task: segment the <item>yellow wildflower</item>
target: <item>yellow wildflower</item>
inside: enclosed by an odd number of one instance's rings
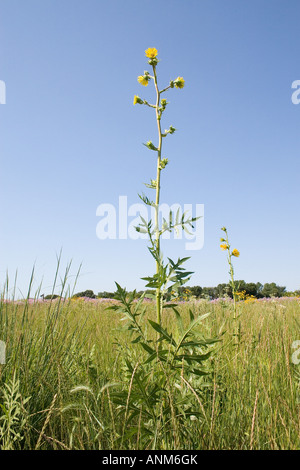
[[[139,104],[143,104],[143,100],[137,95],[135,95],[133,101],[133,103],[134,105]]]
[[[151,58],[149,59],[153,58],[152,59],[156,57],[158,53],[157,49],[155,48],[148,48],[145,52],[146,57]]]
[[[233,256],[238,257],[240,256],[240,252],[236,249],[233,249],[232,254]]]
[[[183,77],[178,77],[175,81],[174,79],[174,84],[176,88],[180,88],[181,89],[183,88],[185,84],[185,79],[184,81]]]
[[[140,84],[144,86],[147,86],[148,84],[149,79],[144,75],[145,76],[138,76],[138,78],[137,79]]]
[[[221,244],[220,247],[223,251],[224,250],[228,249],[228,248],[227,244]]]

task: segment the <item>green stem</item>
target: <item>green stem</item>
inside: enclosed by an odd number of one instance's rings
[[[230,273],[232,290],[233,298],[233,310],[234,330],[234,343],[238,345],[238,331],[237,318],[236,297],[236,288],[234,278],[234,271],[231,258],[231,251],[230,253],[231,248],[228,240],[228,236],[226,232],[226,242],[228,246],[228,261],[230,268]]]
[[[161,115],[159,110],[160,100],[160,93],[158,87],[156,71],[155,65],[153,67],[154,80],[156,91],[157,96],[156,105],[156,116],[158,131],[159,143],[158,141],[157,160],[157,169],[156,188],[155,211],[155,239],[157,259],[156,260],[156,274],[159,275],[161,257],[160,248],[159,214],[160,192],[161,159],[162,141],[161,123],[160,121]],[[157,323],[161,326],[162,301],[161,288],[157,286],[156,293],[156,301]]]
[[[172,87],[170,85],[168,86],[162,90],[161,89],[160,94],[166,91]]]
[[[228,262],[229,260],[230,270],[231,282],[233,295],[234,307],[234,320],[236,320],[236,291],[234,279],[234,273],[231,259],[231,255],[229,253]]]

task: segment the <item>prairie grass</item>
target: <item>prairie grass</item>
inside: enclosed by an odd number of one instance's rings
[[[119,414],[119,407],[111,397],[122,382],[122,361],[119,344],[136,354],[127,331],[122,331],[121,317],[115,312],[107,309],[111,302],[64,299],[44,302],[26,300],[22,302],[6,301],[3,294],[0,306],[0,324],[1,340],[6,342],[6,363],[0,366],[0,448],[5,449],[144,449],[143,428],[138,419],[132,433],[124,432],[124,420]],[[298,318],[300,311],[299,298],[238,303],[241,339],[237,347],[232,340],[232,303],[226,300],[217,302],[201,301],[184,302],[178,306],[184,322],[188,323],[189,309],[196,315],[211,313],[201,324],[200,329],[206,337],[222,336],[210,359],[212,374],[210,386],[200,394],[192,393],[200,416],[186,418],[184,432],[176,433],[177,417],[173,415],[174,437],[160,435],[155,444],[156,449],[292,449],[299,449],[300,436],[299,387],[299,367],[291,362],[291,344],[299,338]],[[175,314],[169,308],[163,315],[163,326],[176,334]],[[147,302],[145,322],[155,318],[155,303]]]

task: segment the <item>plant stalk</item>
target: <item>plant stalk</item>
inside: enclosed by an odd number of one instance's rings
[[[159,218],[160,189],[161,163],[162,140],[161,123],[161,114],[159,110],[160,100],[160,92],[158,88],[156,69],[155,65],[153,65],[153,71],[155,87],[157,96],[155,110],[156,108],[156,116],[158,132],[157,163],[156,191],[155,208],[155,234],[156,256],[157,254],[156,263],[156,273],[159,278],[160,264],[161,260],[160,243]],[[162,308],[161,287],[159,286],[156,290],[156,303],[157,323],[161,326]]]

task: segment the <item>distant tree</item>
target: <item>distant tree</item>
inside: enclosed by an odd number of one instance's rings
[[[281,297],[285,294],[286,290],[286,287],[275,285],[277,284],[273,282],[271,283],[265,283],[261,291],[261,295],[264,297],[270,297],[272,296],[277,297]]]
[[[256,283],[257,296],[258,298],[262,297],[262,294],[263,284],[262,284],[259,282]]]
[[[281,297],[288,294],[285,287],[276,285],[276,283],[267,283],[263,285],[259,282],[250,282],[248,283],[243,280],[234,280],[237,291],[244,293],[245,298],[248,296],[252,296],[258,298],[275,296],[273,297]],[[228,283],[220,283],[216,287],[184,286],[178,287],[178,292],[179,298],[184,298],[186,295],[186,291],[189,291],[190,295],[199,298],[206,298],[212,300],[226,296],[232,297],[232,286]],[[74,297],[85,297],[96,298],[95,294],[90,290],[86,290],[86,291],[75,294]],[[116,293],[104,291],[97,294],[97,298],[114,298]],[[149,289],[145,291],[133,291],[136,298],[140,298],[144,292],[147,299],[147,294],[155,294],[154,290]],[[165,300],[167,301],[171,300],[171,293],[165,293]],[[300,295],[300,290],[293,292],[289,295]],[[50,296],[45,296],[45,300],[52,297]],[[51,298],[56,298],[58,296],[54,296]]]
[[[153,295],[155,295],[155,290],[148,289],[146,290],[145,291],[145,298],[152,298]]]
[[[245,294],[245,296],[251,296],[258,297],[259,291],[262,287],[262,284],[258,283],[252,283],[254,282],[247,283],[243,280],[239,280],[241,281],[237,281],[237,288],[239,292],[244,292]]]
[[[199,286],[195,286],[191,287],[188,287],[188,288],[191,292],[193,296],[197,297],[195,298],[200,298],[202,294],[203,290],[203,288]]]
[[[250,296],[258,297],[258,285],[256,285],[260,283],[256,283],[250,282],[252,283],[246,283],[245,286],[245,290],[247,295]]]
[[[212,300],[216,299],[218,295],[217,294],[217,288],[215,287],[204,287],[202,291],[202,298],[207,298]]]
[[[96,296],[92,290],[88,290],[74,294],[73,298],[74,297],[83,297],[94,298],[92,299],[96,298]]]
[[[143,295],[144,291],[139,291],[133,290],[135,291],[128,291],[128,292],[129,295],[133,295],[135,299],[138,299]],[[113,298],[114,296],[116,294],[113,294]]]
[[[217,285],[217,287],[206,287],[202,288],[202,292],[201,296],[205,298],[206,297],[213,299],[220,298],[226,296],[233,297],[232,292],[232,286],[228,283],[222,283]],[[244,295],[247,296],[262,297],[262,294],[261,294],[263,286],[260,282],[255,283],[251,282],[252,283],[247,283],[243,280],[234,280],[237,292],[244,292]]]
[[[136,294],[136,298],[139,299],[144,293],[144,291],[137,291]]]
[[[230,285],[225,283],[221,283],[223,284],[218,284],[218,286],[216,288],[216,292],[217,298],[228,296],[232,297],[232,289]]]
[[[99,292],[97,295],[98,298],[114,298],[115,294],[116,293],[110,292],[105,291],[103,292]]]
[[[56,299],[61,297],[58,295],[53,294],[53,295],[50,294],[43,297],[45,298],[43,299],[47,300]]]

